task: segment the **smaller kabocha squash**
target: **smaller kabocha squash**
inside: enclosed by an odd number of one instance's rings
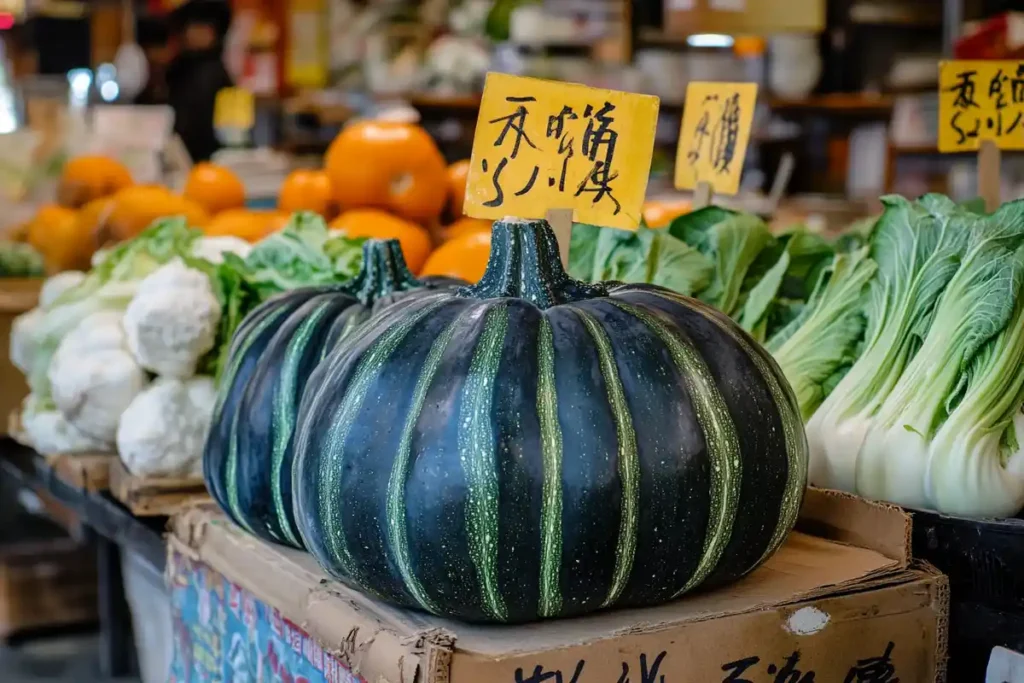
[[[652,285],[587,284],[569,278],[560,264],[555,238],[545,221],[495,222],[485,275],[477,285],[429,294],[386,310],[363,326],[357,338],[327,356],[308,381],[295,430],[292,482],[298,533],[323,568],[342,582],[392,603],[466,621],[511,623],[584,614],[598,609],[655,605],[696,589],[733,581],[756,568],[778,549],[795,523],[807,478],[807,445],[794,395],[771,357],[727,317],[699,302]]]
[[[360,274],[351,282],[335,286],[302,288],[278,296],[260,305],[245,318],[233,337],[225,371],[219,381],[219,393],[204,453],[204,475],[211,494],[235,522],[263,539],[301,548],[292,513],[291,474],[291,438],[299,400],[308,377],[327,352],[349,337],[373,312],[400,300],[464,282],[440,278],[416,280],[406,267],[398,241],[368,240],[363,247],[364,261]]]

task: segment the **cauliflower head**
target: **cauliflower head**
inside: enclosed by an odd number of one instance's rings
[[[143,280],[124,314],[124,325],[129,350],[144,368],[161,376],[185,379],[194,375],[200,359],[215,346],[222,309],[208,276],[176,259],[161,267]]]
[[[21,416],[21,425],[28,444],[37,451],[47,455],[81,453],[100,453],[113,451],[113,443],[90,437],[71,425],[59,411],[51,408],[47,409],[34,395],[30,395],[24,400]]]
[[[12,323],[9,344],[9,356],[13,365],[26,375],[31,371],[38,347],[38,332],[45,314],[41,308],[36,307],[16,317]]]
[[[145,372],[127,349],[120,313],[113,311],[102,311],[86,317],[61,341],[49,367],[48,375],[53,402],[67,421],[85,435],[109,443],[114,442],[121,414],[146,385],[148,379]]]
[[[41,287],[38,306],[15,318],[12,324],[9,349],[10,358],[13,365],[27,375],[32,372],[33,364],[41,343],[40,337],[44,327],[43,323],[47,311],[53,307],[55,301],[65,292],[81,284],[85,280],[86,274],[79,271],[66,271],[46,279]]]
[[[116,441],[119,454],[128,471],[137,476],[201,476],[202,455],[216,399],[216,391],[213,379],[207,376],[197,376],[190,379],[159,378],[135,398],[122,415]]]
[[[81,271],[64,271],[46,279],[42,285],[39,298],[39,307],[46,310],[51,308],[61,295],[85,282],[87,275]]]

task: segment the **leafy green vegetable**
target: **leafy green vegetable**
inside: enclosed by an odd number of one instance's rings
[[[900,197],[890,196],[882,199],[886,208],[873,233],[870,255],[879,269],[869,288],[869,299],[866,307],[867,331],[864,352],[808,422],[807,433],[811,452],[818,454],[818,469],[812,468],[812,480],[845,490],[855,490],[858,455],[873,417],[896,383],[927,333],[939,296],[956,271],[969,235],[961,220],[939,211],[941,202],[927,196],[919,203],[912,203]]]
[[[40,253],[28,244],[13,242],[0,242],[0,277],[39,277],[45,274],[43,259]]]
[[[772,315],[773,308],[778,305],[780,295],[787,300],[805,300],[810,297],[812,289],[820,274],[832,258],[832,248],[821,238],[805,231],[798,231],[778,237],[777,243],[781,250],[774,264],[763,275],[752,277],[748,276],[748,280],[756,280],[756,284],[746,293],[745,300],[738,319],[739,324],[762,343],[769,332],[773,333],[777,329],[769,323],[777,317]],[[762,255],[769,254],[773,256],[777,250],[769,248],[762,251]],[[751,267],[751,273],[759,268],[756,261]]]
[[[1024,451],[1020,448],[1018,436],[1024,425],[1021,407],[1024,402],[1024,291],[1018,290],[1013,312],[1005,328],[981,350],[967,372],[968,380],[962,398],[932,439],[928,449],[925,487],[930,507],[952,514],[980,517],[1006,517],[1016,514],[1024,504]]]
[[[877,268],[866,248],[850,254],[837,254],[828,268],[822,273],[814,292],[800,314],[768,340],[766,346],[776,359],[793,388],[805,420],[810,417],[838,381],[836,374],[841,368],[848,368],[856,358],[856,347],[863,334],[865,323],[863,312],[867,287]]]
[[[584,224],[574,224],[570,247],[569,271],[572,276],[587,281],[613,281],[655,284],[666,287],[683,294],[692,295],[708,286],[711,280],[713,265],[702,254],[662,229],[651,229],[641,224],[635,232],[605,228]]]
[[[772,247],[775,243],[767,225],[759,217],[748,214],[738,214],[712,207],[681,216],[673,221],[668,228],[670,234],[695,248],[715,264],[711,285],[698,294],[699,298],[729,315],[734,316],[738,313],[744,283],[750,270],[766,248]]]
[[[912,330],[921,340],[919,349],[877,411],[862,447],[857,467],[857,489],[863,494],[917,507],[926,506],[925,476],[930,441],[948,416],[947,407],[959,402],[958,389],[965,380],[963,373],[968,369],[983,346],[1005,328],[1013,312],[1024,275],[1024,263],[1018,250],[1024,243],[1024,213],[1011,204],[989,219],[955,206],[942,204],[932,207],[949,214],[951,229],[967,236],[968,242],[957,269],[941,294],[929,324]]]
[[[879,216],[873,216],[864,218],[858,220],[848,226],[842,232],[834,241],[834,248],[836,252],[851,252],[866,246],[874,229],[878,222]]]
[[[361,246],[365,239],[331,235],[324,221],[319,215],[309,212],[302,212],[294,214],[284,229],[270,235],[259,242],[245,259],[229,253],[225,254],[225,263],[231,268],[243,274],[247,283],[261,300],[278,293],[298,287],[334,283],[349,279],[358,273],[362,258]]]
[[[982,215],[987,214],[986,207],[984,198],[978,197],[960,203],[959,206],[967,211]]]

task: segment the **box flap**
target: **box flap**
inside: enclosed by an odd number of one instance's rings
[[[799,531],[836,542],[872,550],[899,563],[900,569],[909,566],[911,559],[911,541],[912,519],[902,508],[888,503],[867,500],[845,492],[814,488],[807,488],[797,525]]]
[[[368,680],[395,683],[448,680],[446,673],[454,652],[499,660],[523,653],[573,647],[592,642],[762,610],[853,589],[863,584],[877,585],[907,581],[906,561],[889,557],[878,551],[846,544],[867,533],[855,518],[859,514],[879,525],[878,534],[888,539],[879,547],[898,556],[894,529],[900,529],[900,516],[885,507],[824,492],[810,492],[805,509],[815,514],[804,518],[844,542],[793,532],[781,550],[764,565],[741,582],[654,608],[613,611],[575,619],[543,622],[524,627],[476,626],[454,622],[382,604],[327,578],[308,554],[266,544],[243,532],[212,506],[196,507],[172,520],[171,544],[178,550],[204,562],[275,607]]]

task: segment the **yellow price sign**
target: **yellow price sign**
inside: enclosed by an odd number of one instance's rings
[[[476,218],[494,219],[512,216],[523,218],[543,218],[549,209],[572,209],[576,221],[633,230],[639,222],[648,180],[659,106],[658,97],[591,88],[581,85],[492,73],[486,79],[475,136],[465,198],[465,213]]]
[[[754,117],[758,85],[751,83],[691,82],[687,89],[675,170],[675,185],[677,189],[696,189],[698,184],[707,183],[716,194],[737,194]]]
[[[1024,150],[1024,61],[940,61],[938,144],[939,152],[978,151],[981,141],[990,140],[1000,149]]]
[[[220,128],[250,129],[254,126],[255,114],[255,107],[254,98],[251,92],[243,88],[231,87],[219,90],[215,97],[214,126]]]

